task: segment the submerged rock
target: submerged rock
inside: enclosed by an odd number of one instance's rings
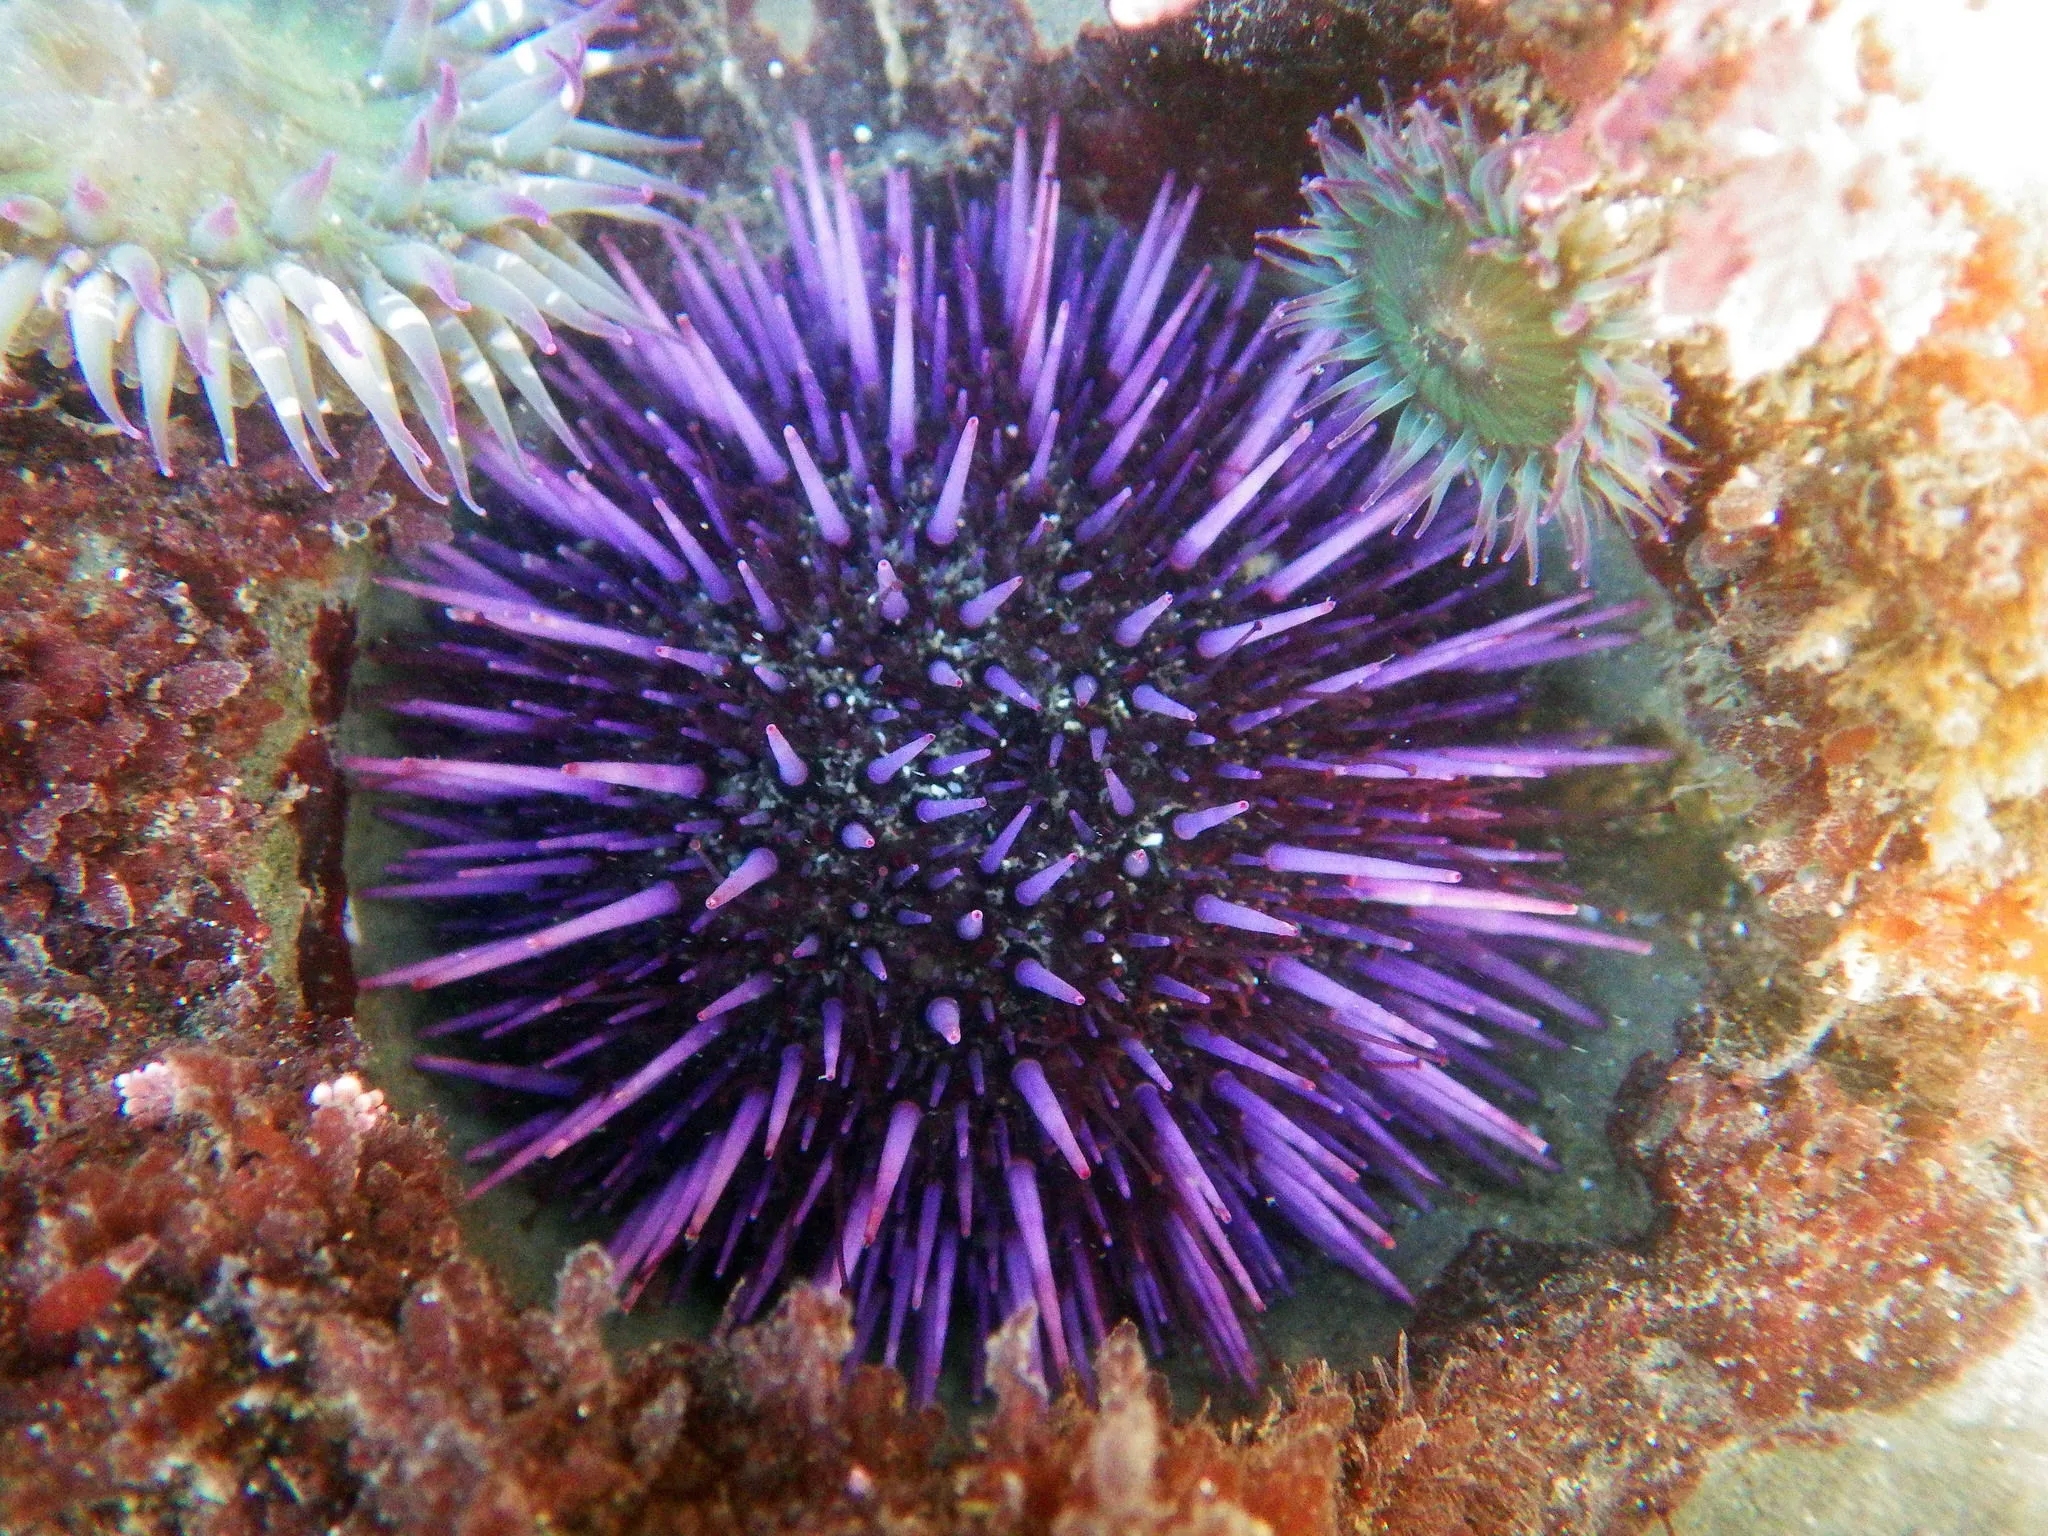
[[[715,1344],[606,1349],[602,1262],[573,1258],[554,1307],[521,1312],[476,1259],[454,1212],[455,1166],[354,1032],[328,749],[366,545],[423,538],[434,524],[366,447],[332,498],[308,491],[281,439],[256,433],[242,468],[161,483],[147,454],[13,396],[0,498],[0,906],[6,1111],[0,1149],[0,1525],[40,1530],[790,1530],[1393,1529],[1416,1531],[1729,1529],[1687,1490],[1757,1467],[1774,1436],[1853,1434],[2035,1337],[2048,1056],[2043,1010],[2044,545],[2042,223],[2013,183],[1926,148],[1904,55],[1882,45],[1899,8],[1679,0],[1628,8],[1461,2],[1373,9],[1414,42],[1373,62],[1397,95],[1455,73],[1487,112],[1523,103],[1563,185],[1669,234],[1668,320],[1697,479],[1672,547],[1646,555],[1685,627],[1676,690],[1704,747],[1669,814],[1730,835],[1743,895],[1693,926],[1712,979],[1675,1059],[1639,1066],[1617,1126],[1661,1213],[1640,1245],[1542,1246],[1483,1237],[1425,1299],[1405,1355],[1353,1378],[1307,1368],[1272,1414],[1232,1425],[1175,1419],[1119,1333],[1097,1358],[1101,1405],[1045,1401],[1022,1368],[1009,1374],[992,1417],[964,1432],[907,1412],[895,1377],[831,1367],[846,1325],[830,1299],[802,1292],[760,1329]],[[1195,16],[984,76],[961,71],[958,116],[873,125],[958,153],[949,123],[1016,115],[989,80],[1068,105],[1069,143],[1089,132],[1146,187],[1165,156],[1227,156],[1225,123],[1265,113],[1277,144],[1372,79],[1325,84],[1324,65],[1198,45]],[[1211,232],[1280,223],[1298,171],[1282,152],[1251,156]],[[1919,177],[1858,177],[1774,154],[1917,143]],[[1761,253],[1723,195],[1763,178],[1806,214]],[[945,28],[906,7],[899,30],[914,75]],[[747,116],[719,104],[716,62],[696,78],[708,117],[742,145]],[[1991,69],[1990,4],[1957,29],[1968,68]],[[1854,235],[1847,264],[1798,269],[1828,228]],[[1772,308],[1788,270],[1806,270],[1813,302]],[[1222,82],[1231,99],[1203,124],[1186,109]],[[1867,1507],[1835,1528],[1886,1530]],[[1716,229],[1731,266],[1702,265]],[[890,88],[874,43],[872,100]]]

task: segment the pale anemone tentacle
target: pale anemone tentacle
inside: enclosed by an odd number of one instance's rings
[[[413,483],[437,501],[436,462],[468,502],[471,411],[513,465],[524,461],[510,400],[515,398],[580,457],[581,447],[544,386],[531,353],[553,355],[561,328],[623,344],[644,321],[632,299],[562,226],[582,216],[679,228],[670,208],[699,194],[655,168],[693,144],[581,121],[586,82],[659,57],[636,41],[630,0],[388,0],[390,22],[379,36],[355,8],[292,0],[251,8],[221,0],[0,0],[0,381],[14,359],[39,351],[76,372],[115,431],[148,442],[161,472],[170,475],[173,395],[203,393],[228,463],[237,462],[236,408],[265,398],[309,478],[326,489],[332,413],[360,409]]]

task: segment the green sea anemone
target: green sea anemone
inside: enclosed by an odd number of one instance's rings
[[[230,464],[236,461],[236,407],[266,397],[307,474],[326,489],[319,456],[335,452],[323,417],[343,406],[365,410],[407,474],[429,495],[428,455],[407,420],[406,400],[466,500],[469,492],[457,390],[510,452],[516,445],[503,384],[576,449],[529,355],[554,351],[551,324],[612,337],[641,320],[630,298],[561,226],[574,214],[671,223],[653,203],[696,194],[621,157],[664,156],[688,145],[580,121],[585,81],[651,56],[598,44],[632,23],[620,0],[0,0],[0,360],[37,351],[77,371],[107,419],[132,438],[147,435],[163,473],[171,473],[169,416],[174,390],[204,391]],[[122,383],[140,391],[140,429],[123,403]]]
[[[1346,143],[1326,118],[1312,132],[1325,170],[1305,184],[1311,219],[1301,228],[1266,233],[1268,259],[1310,286],[1285,306],[1287,330],[1326,337],[1319,368],[1338,375],[1304,410],[1352,396],[1359,408],[1352,431],[1396,412],[1389,461],[1422,493],[1402,499],[1428,514],[1461,481],[1477,489],[1473,558],[1525,553],[1534,572],[1539,528],[1561,524],[1574,568],[1584,570],[1591,518],[1605,515],[1660,531],[1679,512],[1666,447],[1683,441],[1670,429],[1671,389],[1642,358],[1646,328],[1637,311],[1634,259],[1585,217],[1534,230],[1515,188],[1515,135],[1486,144],[1466,117],[1445,118],[1421,102],[1394,119],[1373,116],[1354,104],[1336,115],[1359,140]]]

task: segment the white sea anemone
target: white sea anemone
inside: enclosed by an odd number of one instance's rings
[[[469,491],[458,391],[518,461],[504,384],[575,448],[529,354],[553,352],[552,324],[614,338],[639,318],[631,300],[561,226],[572,215],[672,223],[655,201],[696,195],[625,157],[663,156],[689,146],[579,120],[586,80],[648,60],[645,50],[596,46],[632,24],[622,0],[0,0],[0,361],[37,351],[77,371],[106,417],[125,434],[149,439],[162,472],[171,473],[169,418],[174,390],[204,391],[230,464],[236,462],[236,406],[266,397],[300,463],[324,490],[321,455],[335,452],[323,417],[343,407],[366,411],[412,481],[438,500],[413,422],[423,425],[463,498]],[[140,391],[140,428],[122,386]]]

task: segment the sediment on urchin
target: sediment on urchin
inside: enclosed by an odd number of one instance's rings
[[[424,476],[431,459],[405,418],[408,402],[465,500],[471,495],[460,414],[472,407],[507,453],[518,451],[504,385],[580,454],[534,367],[531,351],[553,352],[553,326],[616,337],[636,319],[627,297],[559,222],[578,214],[661,222],[654,201],[696,195],[624,157],[667,156],[689,145],[579,120],[586,80],[646,61],[645,50],[599,46],[631,28],[627,0],[552,0],[532,7],[489,0],[278,0],[0,0],[0,359],[39,350],[78,372],[99,408],[127,436],[149,439],[162,472],[172,473],[168,423],[174,392],[204,392],[229,464],[237,460],[236,408],[260,395],[269,401],[298,460],[324,490],[320,456],[335,453],[323,416],[338,406],[365,410],[414,484],[440,500]],[[120,379],[140,391],[138,429]]]
[[[1296,277],[1306,291],[1283,306],[1289,330],[1326,335],[1325,361],[1337,374],[1317,404],[1348,398],[1359,422],[1393,417],[1393,454],[1419,465],[1427,475],[1429,505],[1459,478],[1479,487],[1471,550],[1480,559],[1525,553],[1534,575],[1542,527],[1560,525],[1573,569],[1585,571],[1590,521],[1604,517],[1659,533],[1679,512],[1668,448],[1683,442],[1670,428],[1672,390],[1644,358],[1648,327],[1639,310],[1640,262],[1585,221],[1554,220],[1569,238],[1540,235],[1525,215],[1515,177],[1516,135],[1485,142],[1462,112],[1447,120],[1419,101],[1398,118],[1368,115],[1355,103],[1335,116],[1357,136],[1353,146],[1325,119],[1312,132],[1324,171],[1304,184],[1311,217],[1302,228],[1266,232],[1267,259]]]
[[[424,838],[366,898],[430,902],[448,951],[368,977],[365,986],[447,989],[454,1001],[420,1067],[527,1109],[477,1156],[489,1188],[528,1171],[617,1230],[610,1243],[625,1291],[715,1277],[743,1321],[799,1274],[849,1290],[861,1349],[908,1362],[916,1396],[932,1396],[947,1343],[1034,1303],[1053,1373],[1078,1376],[1115,1317],[1136,1316],[1156,1350],[1188,1333],[1241,1381],[1260,1371],[1246,1317],[1284,1290],[1301,1244],[1405,1298],[1385,1263],[1389,1198],[1424,1206],[1442,1159],[1498,1171],[1546,1162],[1543,1138],[1490,1102],[1525,1093],[1499,1062],[1506,1040],[1557,1043],[1547,1021],[1600,1022],[1544,974],[1559,945],[1643,946],[1585,923],[1549,852],[1516,845],[1516,785],[1561,769],[1653,759],[1654,751],[1525,737],[1515,726],[1528,669],[1626,642],[1628,611],[1581,593],[1542,603],[1461,569],[1477,498],[1460,487],[1422,538],[1387,532],[1422,493],[1371,430],[1297,413],[1314,358],[1253,306],[1257,264],[1227,282],[1178,260],[1196,200],[1164,187],[1136,240],[1063,217],[1050,145],[1035,176],[1020,132],[1012,175],[993,199],[922,221],[906,172],[889,172],[879,232],[834,154],[824,175],[799,128],[802,178],[778,178],[787,256],[673,232],[659,272],[618,264],[651,329],[602,360],[564,350],[559,378],[595,467],[482,459],[503,494],[488,524],[388,582],[439,610],[438,634],[395,645],[382,698],[412,755],[348,760],[389,818]]]

